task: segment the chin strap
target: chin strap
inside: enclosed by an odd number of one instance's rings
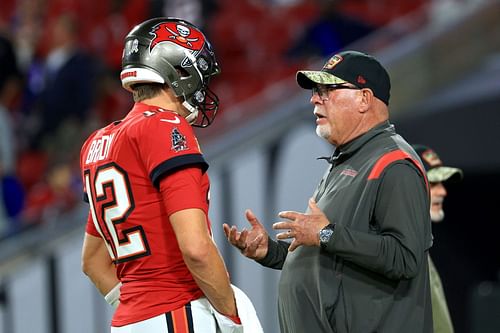
[[[187,108],[190,113],[190,115],[186,117],[186,120],[192,125],[197,121],[199,111],[198,108],[193,106],[186,101],[183,101],[183,106]],[[185,48],[184,52],[186,56],[190,61],[193,67],[194,67],[200,78],[200,82],[204,83],[204,77],[199,68],[197,60],[193,53],[186,49]]]
[[[194,107],[186,101],[185,101],[181,104],[191,113],[185,118],[188,122],[188,123],[192,125],[197,120],[199,111],[198,110],[198,109]]]

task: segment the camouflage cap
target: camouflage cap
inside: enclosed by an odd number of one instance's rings
[[[373,56],[357,51],[344,51],[332,56],[323,67],[321,71],[313,71],[305,70],[297,72],[296,79],[299,86],[305,89],[312,89],[315,85],[320,84],[328,85],[331,84],[340,84],[348,82],[360,88],[370,88],[376,97],[388,105],[390,96],[390,77],[385,69]]]
[[[463,171],[458,168],[446,166],[443,166],[443,164],[436,152],[430,148],[423,145],[417,144],[412,146],[413,147],[421,159],[423,163],[426,170],[428,180],[432,183],[443,182],[455,182],[463,180]]]

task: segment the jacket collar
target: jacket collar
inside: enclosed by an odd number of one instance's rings
[[[368,142],[372,140],[375,137],[384,133],[391,135],[395,133],[395,129],[393,125],[387,120],[377,125],[371,129],[367,132],[361,135],[347,143],[337,147],[336,148],[331,156],[332,157],[322,157],[317,159],[326,159],[329,163],[334,164],[343,161],[351,156]]]

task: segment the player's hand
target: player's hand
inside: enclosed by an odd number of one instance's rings
[[[232,316],[230,315],[223,315],[228,318],[234,323],[238,325],[242,325],[240,317],[237,315]]]
[[[237,230],[236,226],[229,227],[229,225],[224,223],[223,228],[225,234],[229,242],[234,246],[239,249],[242,254],[249,258],[256,260],[260,260],[266,256],[268,249],[268,234],[262,224],[258,220],[251,210],[247,209],[245,212],[246,217],[251,226],[251,230],[244,229],[241,231]]]
[[[305,214],[293,211],[284,211],[279,213],[278,216],[291,221],[282,221],[273,224],[273,229],[278,230],[288,230],[277,234],[277,239],[293,239],[289,249],[290,252],[294,250],[299,246],[303,245],[310,246],[319,246],[319,231],[324,227],[329,224],[329,222],[326,216],[316,204],[313,198],[310,198],[308,203],[310,212],[309,214]]]
[[[222,314],[216,310],[215,309],[214,314],[215,318],[217,322],[218,329],[217,332],[226,333],[243,333],[243,326],[242,326],[240,318],[236,315],[237,316],[230,316]]]

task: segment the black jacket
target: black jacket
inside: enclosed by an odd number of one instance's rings
[[[288,243],[271,241],[268,254],[260,263],[269,267],[282,269],[279,286],[279,320],[282,333],[302,333],[306,332],[323,333],[425,333],[432,332],[432,316],[427,259],[429,249],[432,244],[428,186],[421,162],[411,147],[394,130],[393,126],[385,122],[349,143],[338,148],[327,171],[314,194],[317,203],[331,223],[336,224],[333,236],[325,250],[315,247],[301,246],[291,253],[287,253]]]

